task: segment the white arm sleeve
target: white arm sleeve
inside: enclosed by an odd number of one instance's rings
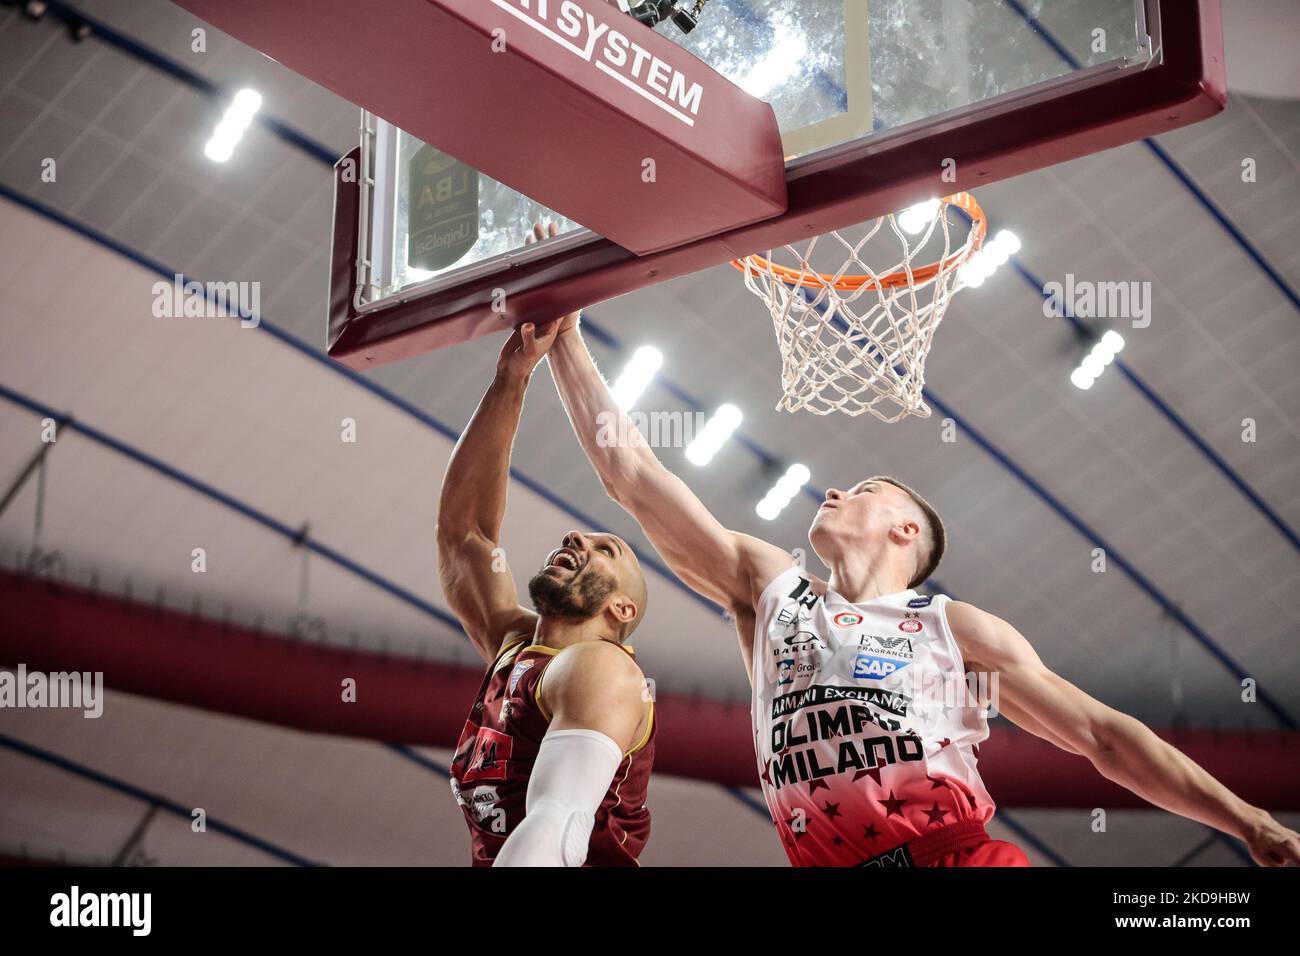
[[[494,866],[581,866],[586,858],[597,811],[623,758],[623,753],[612,739],[597,731],[585,729],[548,730],[543,739],[529,779],[525,818],[508,838],[494,861]]]

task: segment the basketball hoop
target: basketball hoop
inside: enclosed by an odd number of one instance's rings
[[[925,418],[932,412],[923,397],[924,367],[936,330],[953,295],[968,285],[978,285],[985,273],[972,274],[969,265],[983,245],[988,226],[983,211],[971,194],[962,192],[868,222],[864,237],[852,242],[836,230],[806,242],[802,250],[790,244],[782,249],[799,263],[793,267],[773,262],[773,251],[732,261],[732,265],[743,272],[746,287],[766,303],[772,315],[782,360],[782,399],[775,407],[793,412],[802,409],[822,415],[838,412],[855,416],[867,411],[884,422],[896,422],[909,415]],[[864,247],[887,226],[902,245],[902,261],[883,272],[863,262]],[[843,266],[833,274],[818,272],[809,264],[820,242],[824,249],[829,239],[838,242],[847,255]],[[963,243],[955,245],[947,215],[949,207],[963,211],[970,224]],[[929,265],[912,265],[933,239],[942,241],[942,251]]]

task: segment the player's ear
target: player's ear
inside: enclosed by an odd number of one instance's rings
[[[903,519],[894,525],[890,530],[891,539],[901,545],[918,538],[921,532],[920,524],[912,519]]]
[[[613,598],[610,604],[610,610],[619,624],[626,624],[634,620],[638,612],[636,604],[626,595],[619,594]]]

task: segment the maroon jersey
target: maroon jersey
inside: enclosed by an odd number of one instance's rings
[[[506,646],[489,669],[456,748],[451,770],[451,790],[464,811],[471,836],[473,866],[490,866],[507,838],[525,817],[527,789],[532,768],[552,716],[538,702],[536,692],[547,667],[559,649],[529,644],[526,638]],[[586,864],[590,866],[635,866],[650,833],[650,815],[644,803],[653,760],[655,727],[652,702],[647,729],[642,739],[625,755],[596,814]]]

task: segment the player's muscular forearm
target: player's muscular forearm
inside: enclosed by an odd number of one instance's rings
[[[1269,815],[1239,798],[1183,753],[1160,738],[1138,719],[1118,713],[1110,722],[1101,748],[1092,756],[1092,762],[1100,773],[1151,803],[1243,839],[1247,838],[1250,829]]]
[[[1214,827],[1246,841],[1256,861],[1276,865],[1286,860],[1300,862],[1300,836],[1277,823],[1267,812],[1240,799],[1188,757],[1156,735],[1140,721],[1098,701],[1045,666],[1025,637],[1007,622],[964,602],[952,602],[945,613],[968,667],[1000,673],[1000,709],[1010,720],[1067,750],[1087,757],[1102,775],[1157,806]]]
[[[518,424],[528,380],[498,372],[453,451],[441,492],[438,523],[440,534],[462,535],[474,532],[491,541],[497,540],[505,512],[509,474],[510,451]]]
[[[748,608],[763,585],[791,563],[788,555],[772,545],[725,529],[681,480],[663,466],[612,398],[576,328],[565,328],[550,354],[550,365],[562,400],[581,444],[609,494],[635,518],[675,573],[696,591],[730,609]],[[612,436],[614,441],[602,440],[602,436]]]
[[[617,405],[576,328],[561,333],[551,353],[550,366],[561,398],[579,441],[610,496],[620,502],[633,497],[640,483],[662,466],[639,432]],[[601,442],[601,434],[616,436],[617,441]]]

